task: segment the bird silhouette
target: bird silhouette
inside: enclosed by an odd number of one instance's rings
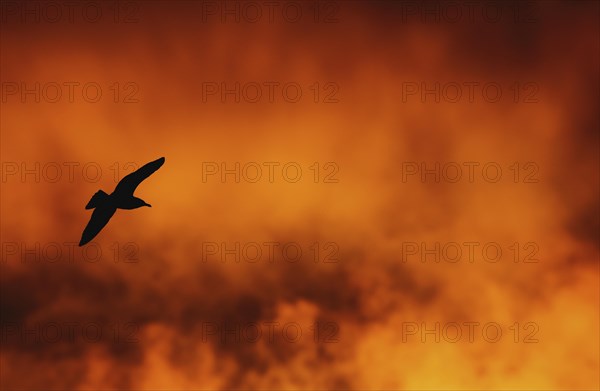
[[[90,220],[84,230],[78,246],[82,246],[91,241],[102,229],[106,225],[117,209],[134,209],[145,206],[151,207],[151,205],[139,198],[133,196],[133,194],[139,184],[160,168],[165,163],[165,158],[162,157],[145,165],[139,169],[123,178],[117,185],[113,193],[109,195],[101,189],[92,196],[85,209],[95,209]]]

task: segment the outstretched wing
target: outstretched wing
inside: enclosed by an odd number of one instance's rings
[[[109,206],[103,206],[95,208],[90,220],[84,230],[80,241],[78,246],[83,246],[94,238],[102,229],[108,222],[115,212],[116,208]]]
[[[123,195],[133,195],[133,193],[139,184],[148,177],[161,167],[165,163],[165,159],[166,158],[162,157],[145,165],[139,169],[132,173],[124,177],[117,185],[114,192]]]

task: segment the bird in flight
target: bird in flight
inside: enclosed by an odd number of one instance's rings
[[[165,163],[165,158],[162,157],[145,165],[139,169],[123,178],[117,185],[113,193],[109,195],[102,190],[100,190],[94,194],[84,209],[95,209],[90,220],[84,230],[78,246],[82,246],[91,241],[102,229],[106,225],[117,209],[134,209],[145,206],[152,207],[143,200],[134,196],[133,194],[139,184],[160,168]]]

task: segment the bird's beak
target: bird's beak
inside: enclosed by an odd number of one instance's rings
[[[145,206],[152,207],[151,205],[146,203]]]

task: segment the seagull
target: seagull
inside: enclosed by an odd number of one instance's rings
[[[94,194],[84,209],[95,209],[90,220],[84,230],[78,246],[83,246],[92,240],[102,229],[106,225],[117,209],[134,209],[145,206],[150,207],[152,206],[139,198],[133,196],[133,194],[139,184],[160,168],[165,163],[165,158],[162,157],[145,165],[139,169],[123,178],[117,185],[113,193],[109,195],[102,190],[100,190]]]

